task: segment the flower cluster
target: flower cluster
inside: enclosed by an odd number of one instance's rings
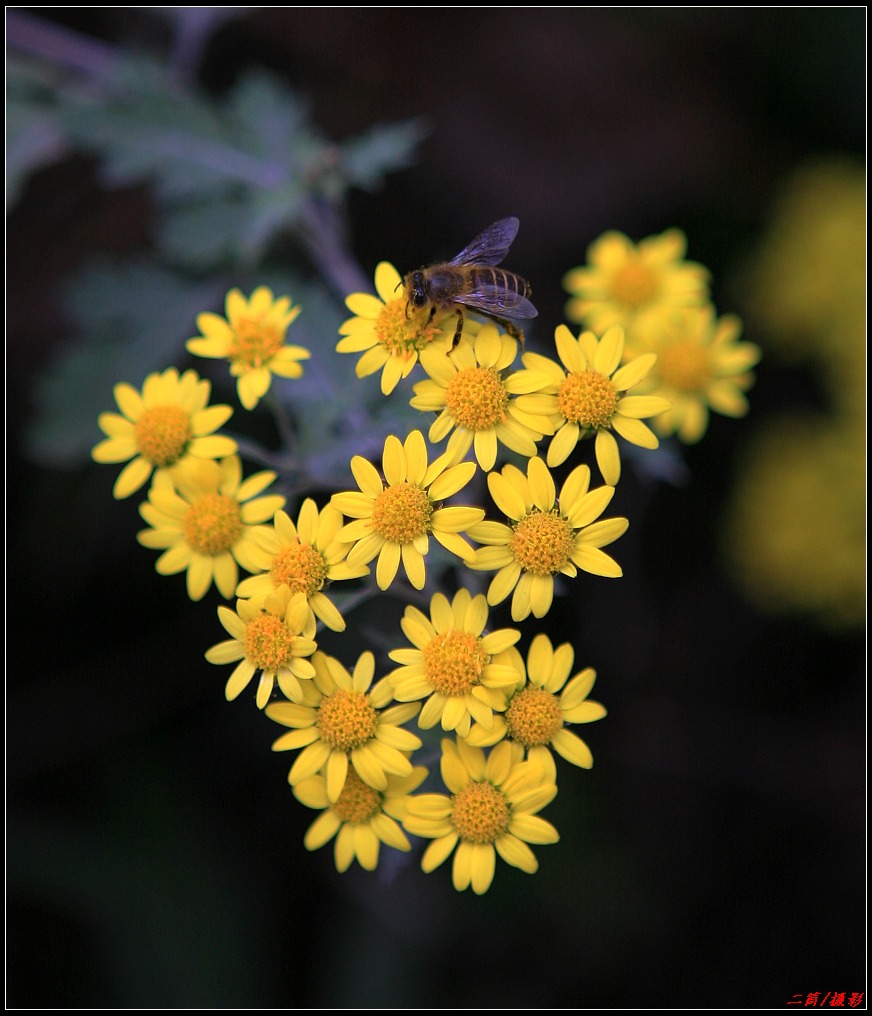
[[[162,575],[186,571],[189,597],[200,601],[214,585],[222,599],[217,618],[229,637],[205,651],[208,663],[232,667],[224,691],[230,701],[247,690],[267,718],[285,728],[272,749],[294,752],[287,779],[297,800],[318,813],[303,842],[312,851],[333,841],[336,869],[377,867],[382,846],[408,853],[415,837],[429,841],[420,864],[429,873],[453,855],[453,885],[480,894],[492,886],[497,858],[529,874],[539,867],[532,847],[557,842],[558,830],[539,814],[557,795],[558,761],[589,770],[593,753],[571,727],[604,718],[606,708],[589,698],[597,674],[589,665],[574,673],[575,649],[568,643],[553,645],[548,635],[490,623],[508,599],[513,625],[545,617],[568,581],[623,574],[609,549],[629,527],[626,517],[604,517],[622,473],[618,438],[643,449],[657,449],[657,430],[699,437],[701,394],[694,399],[675,379],[698,362],[706,406],[739,415],[755,348],[738,342],[731,318],[716,323],[705,303],[706,272],[683,261],[683,238],[674,231],[634,247],[613,233],[592,248],[593,267],[566,276],[577,294],[569,312],[591,328],[575,337],[562,323],[553,333],[558,360],[523,348],[512,324],[410,304],[397,269],[383,261],[375,271],[375,295],[352,293],[336,351],[360,355],[355,372],[361,380],[380,371],[382,396],[390,396],[416,368],[426,376],[412,385],[411,408],[436,419],[385,438],[380,459],[354,454],[347,465],[358,489],[336,490],[321,503],[306,495],[292,515],[269,470],[244,478],[235,440],[215,433],[231,416],[230,406],[209,406],[210,385],[192,370],[149,375],[140,392],[125,383],[114,388],[120,412],[98,418],[106,437],[92,452],[98,462],[128,462],[115,484],[115,497],[130,496],[150,479],[139,542],[162,552],[155,565]],[[271,388],[273,377],[299,379],[309,350],[286,343],[286,332],[301,309],[262,286],[248,298],[235,288],[226,297],[226,316],[201,313],[188,352],[228,362],[242,407],[253,410]],[[366,648],[352,664],[325,652],[318,640],[323,629],[342,634],[355,602],[384,595],[406,598],[399,631],[378,633],[393,670]],[[437,752],[443,789],[417,793],[431,773],[415,760]],[[601,484],[585,462],[573,461],[558,478],[551,472],[581,452],[590,437]],[[423,592],[436,583],[447,556],[455,592]],[[665,341],[682,327],[683,354]],[[481,572],[492,572],[486,593],[475,590]],[[649,340],[663,311],[660,346]]]
[[[578,337],[581,350],[596,350],[594,332],[603,332],[603,343],[611,327],[621,328],[625,345],[614,359],[615,337],[608,352],[587,356],[587,366],[600,375],[624,363],[611,380],[619,392],[622,384],[635,389],[633,397],[620,400],[621,408],[604,403],[609,423],[623,438],[643,447],[657,447],[657,438],[639,419],[648,417],[658,437],[674,435],[684,443],[696,443],[706,432],[710,411],[733,417],[743,416],[749,408],[745,394],[755,380],[751,371],[760,358],[760,348],[751,342],[738,342],[742,323],[732,314],[718,319],[709,294],[707,269],[685,259],[686,239],[680,231],[672,229],[634,245],[626,236],[612,230],[590,245],[587,265],[569,271],[562,281],[572,296],[565,307],[568,318],[593,330]],[[605,426],[579,418],[568,383],[559,388],[557,412],[568,422],[589,430]],[[597,429],[597,459],[608,482],[618,464],[615,449],[600,443],[603,434]],[[570,377],[584,373],[585,358],[571,352],[575,367],[557,345]],[[572,431],[549,451],[549,464],[556,461],[572,440]],[[570,349],[565,336],[561,347]]]

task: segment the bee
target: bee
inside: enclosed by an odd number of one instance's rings
[[[512,322],[535,318],[538,312],[530,301],[531,288],[527,280],[512,272],[497,267],[506,256],[519,230],[519,220],[515,217],[507,217],[492,224],[484,230],[450,261],[409,272],[402,280],[407,298],[406,315],[414,308],[430,307],[430,319],[439,311],[456,310],[458,318],[453,344],[457,345],[461,336],[466,308],[491,318],[504,327],[509,334],[524,343],[523,332]]]

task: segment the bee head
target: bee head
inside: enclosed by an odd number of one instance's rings
[[[426,275],[423,270],[417,270],[408,274],[405,278],[404,282],[407,295],[409,302],[418,308],[426,306],[428,302]]]

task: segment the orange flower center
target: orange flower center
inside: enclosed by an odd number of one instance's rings
[[[517,561],[525,571],[544,576],[559,572],[568,562],[574,547],[574,531],[568,521],[553,510],[549,512],[535,510],[515,525],[510,542],[510,547]]]
[[[372,511],[372,525],[375,531],[387,540],[401,544],[409,543],[430,531],[433,506],[426,492],[413,483],[405,481],[386,487],[375,499]]]
[[[157,468],[170,466],[182,457],[192,436],[191,416],[177,405],[146,408],[134,425],[134,438],[141,455]]]
[[[375,334],[378,342],[393,356],[407,359],[416,355],[441,333],[441,322],[445,316],[431,319],[429,308],[408,307],[405,297],[392,300],[384,305],[375,322]]]
[[[527,748],[550,743],[553,737],[563,725],[562,716],[558,698],[540,688],[528,686],[514,695],[505,714],[509,736],[522,744]]]
[[[680,391],[691,392],[703,390],[712,379],[711,360],[706,348],[696,343],[684,342],[676,342],[660,350],[655,368],[664,383]]]
[[[608,426],[618,405],[618,395],[609,378],[595,370],[589,369],[579,373],[570,373],[561,384],[557,394],[557,406],[559,411],[567,420],[589,429]]]
[[[231,360],[250,369],[259,368],[268,362],[283,345],[285,330],[278,327],[274,323],[258,318],[242,317],[233,321],[234,338],[230,353]]]
[[[473,781],[452,797],[451,820],[458,834],[464,841],[479,844],[491,843],[507,831],[511,815],[510,805],[504,793],[487,781]]]
[[[235,498],[225,495],[214,493],[201,496],[192,503],[184,521],[184,533],[186,541],[195,552],[205,556],[217,556],[230,550],[240,537],[242,526],[239,503]]]
[[[476,366],[457,371],[447,385],[445,398],[448,411],[459,425],[474,431],[488,430],[500,422],[505,422],[509,398],[498,372],[492,368]]]
[[[484,667],[491,661],[481,644],[481,640],[468,633],[451,629],[438,635],[428,643],[423,652],[426,680],[441,694],[447,696],[464,695],[480,683]]]
[[[364,783],[353,768],[349,766],[344,786],[336,802],[332,805],[332,809],[339,819],[343,822],[355,825],[368,823],[381,812],[381,794],[375,789]]]
[[[322,588],[327,576],[328,567],[322,554],[308,543],[299,542],[281,549],[274,557],[270,572],[273,583],[277,586],[287,584],[293,593],[303,592],[308,598]]]
[[[323,699],[318,709],[318,717],[316,724],[322,739],[332,748],[348,752],[363,745],[373,737],[377,728],[378,714],[366,694],[352,690],[339,689]]]
[[[632,308],[637,308],[643,305],[654,297],[658,290],[658,278],[650,268],[637,259],[631,259],[615,271],[611,279],[611,290],[613,298],[618,302]]]
[[[274,672],[286,665],[293,655],[293,645],[296,637],[289,629],[282,619],[271,614],[265,613],[248,622],[245,629],[243,644],[247,658],[259,669]]]

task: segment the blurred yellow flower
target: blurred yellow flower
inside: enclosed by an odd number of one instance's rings
[[[738,341],[742,327],[740,319],[731,313],[716,320],[712,306],[671,312],[663,316],[659,328],[650,330],[641,348],[645,353],[628,363],[626,370],[650,353],[656,353],[656,360],[641,388],[665,397],[670,404],[670,408],[652,420],[652,426],[662,436],[675,435],[685,443],[698,442],[707,430],[710,411],[733,418],[747,414],[748,404],[745,393],[755,381],[752,369],[760,359],[761,349],[753,343]]]
[[[685,234],[674,228],[634,244],[625,234],[609,230],[590,245],[587,252],[588,265],[570,270],[563,278],[564,287],[572,296],[565,308],[569,321],[582,324],[600,334],[613,325],[623,325],[629,340],[635,340],[637,329],[644,329],[646,315],[667,308],[699,306],[709,301],[709,273],[702,265],[684,260],[687,244]]]
[[[823,419],[792,417],[774,421],[750,442],[735,484],[733,501],[724,526],[723,553],[725,563],[761,610],[811,617],[835,629],[864,626],[867,604],[866,545],[867,512],[865,420],[854,417],[830,422]]]

